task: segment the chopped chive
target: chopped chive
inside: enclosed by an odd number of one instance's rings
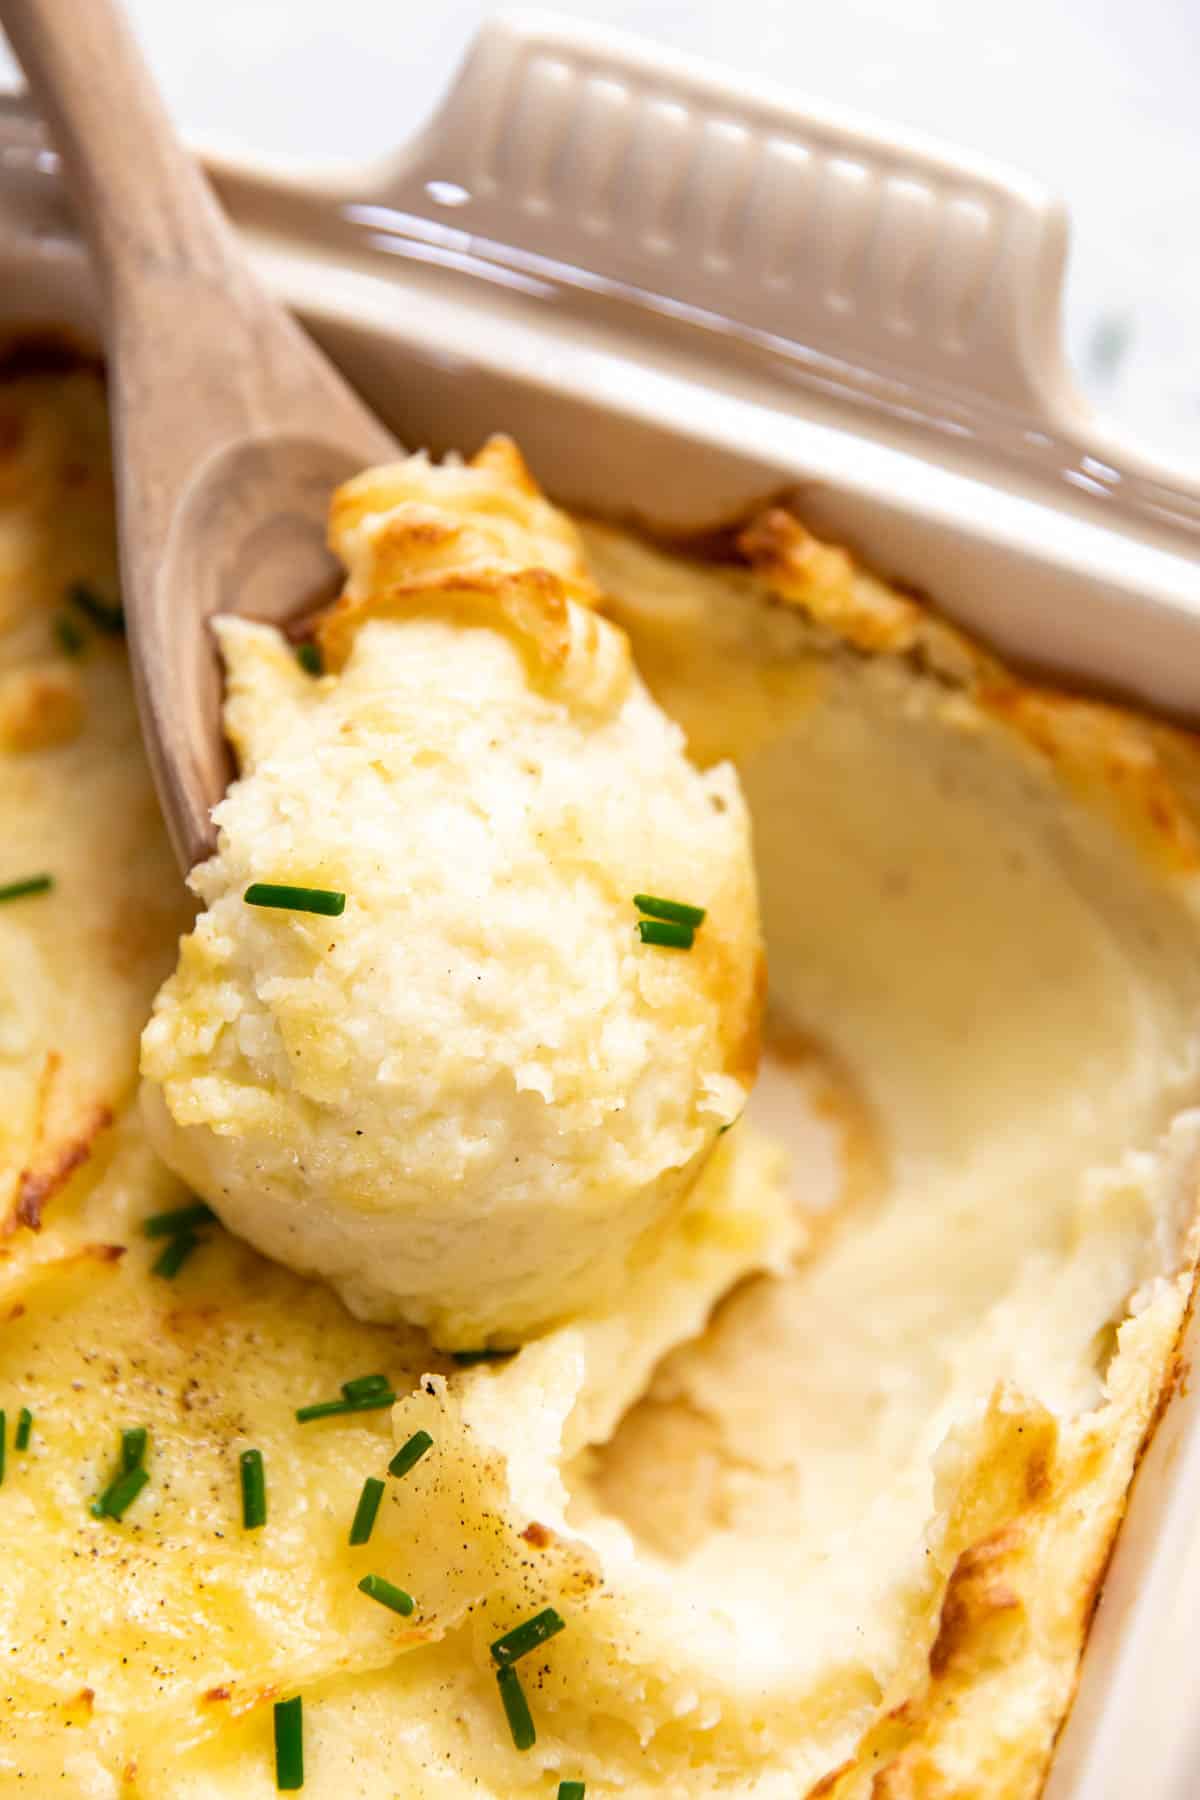
[[[547,1608],[494,1641],[490,1646],[492,1658],[501,1665],[510,1665],[554,1636],[565,1628],[565,1622],[553,1608]]]
[[[78,623],[71,615],[64,613],[57,616],[53,623],[53,629],[56,640],[65,655],[73,658],[81,656],[86,644],[86,638]]]
[[[451,1360],[461,1367],[469,1367],[480,1363],[507,1359],[516,1354],[516,1350],[508,1349],[480,1348],[482,1349],[455,1351],[449,1353]]]
[[[170,1237],[161,1253],[152,1265],[152,1272],[166,1279],[173,1279],[201,1241],[195,1232],[185,1229]]]
[[[296,658],[301,667],[311,676],[320,676],[323,672],[324,665],[321,650],[317,644],[311,641],[299,644],[296,649]]]
[[[171,1237],[205,1223],[214,1220],[216,1216],[204,1202],[198,1202],[150,1216],[142,1222],[142,1233],[148,1237]]]
[[[565,1780],[560,1782],[557,1792],[557,1800],[585,1800],[586,1791],[585,1782],[576,1780]]]
[[[19,880],[0,887],[0,903],[32,895],[48,892],[54,887],[54,878],[48,874],[40,874]]]
[[[341,1385],[342,1396],[347,1400],[357,1400],[389,1389],[391,1385],[388,1376],[377,1374],[353,1379]]]
[[[280,884],[258,882],[250,885],[245,891],[243,897],[245,903],[256,906],[291,910],[331,916],[340,916],[345,908],[346,894],[338,891]]]
[[[397,1613],[406,1616],[410,1615],[414,1609],[414,1601],[408,1593],[380,1576],[371,1574],[366,1576],[357,1584],[360,1591]]]
[[[529,1750],[536,1741],[536,1733],[526,1698],[515,1667],[505,1666],[497,1670],[497,1683],[515,1748],[519,1751]]]
[[[250,1449],[240,1453],[239,1463],[242,1503],[243,1527],[248,1530],[256,1529],[266,1524],[267,1510],[264,1466],[262,1454],[258,1449]]]
[[[706,909],[679,902],[644,894],[635,894],[633,898],[637,910],[658,919],[675,922],[696,928],[702,924],[706,916]]]
[[[3,1483],[5,1467],[6,1412],[0,1408],[0,1484]]]
[[[14,1450],[23,1451],[27,1449],[30,1441],[33,1417],[32,1413],[28,1407],[22,1407],[18,1415],[18,1420],[14,1436]]]
[[[139,1465],[118,1475],[91,1506],[91,1512],[94,1517],[120,1520],[129,1506],[149,1480],[149,1475],[144,1466]]]
[[[116,1472],[107,1486],[90,1508],[93,1517],[120,1517],[150,1478],[143,1465],[148,1435],[145,1427],[125,1429],[121,1434],[121,1449]]]
[[[433,1440],[429,1433],[423,1430],[419,1430],[411,1436],[397,1452],[388,1464],[388,1474],[396,1478],[400,1478],[406,1475],[432,1446]]]
[[[114,636],[124,635],[125,619],[123,608],[103,598],[86,582],[75,582],[68,588],[67,597],[70,602],[104,633]]]
[[[395,1403],[396,1395],[390,1388],[381,1392],[369,1394],[353,1400],[343,1398],[314,1404],[297,1409],[295,1415],[297,1421],[302,1423],[333,1416],[382,1409]]]
[[[689,925],[652,919],[641,919],[636,923],[642,943],[690,951],[694,942],[694,929]]]
[[[297,1696],[274,1704],[274,1733],[276,1786],[278,1791],[299,1791],[304,1784],[303,1727],[302,1696]]]
[[[384,1490],[384,1481],[370,1476],[364,1483],[353,1520],[348,1541],[351,1546],[366,1544],[370,1539]]]
[[[143,1465],[148,1435],[147,1429],[142,1427],[123,1430],[120,1469],[120,1473],[127,1473]]]

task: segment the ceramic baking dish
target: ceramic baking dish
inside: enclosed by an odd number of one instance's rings
[[[1061,354],[1057,317],[1066,232],[1063,211],[1028,181],[973,158],[739,83],[676,56],[547,16],[519,14],[490,22],[424,133],[383,163],[360,169],[302,169],[209,159],[221,193],[269,278],[408,445],[471,446],[496,427],[512,431],[555,498],[609,512],[638,507],[657,526],[706,525],[781,487],[800,488],[808,522],[933,599],[1021,662],[1200,719],[1200,482],[1110,434],[1075,394]],[[1200,1667],[1190,1648],[1200,1577],[1200,1416],[1184,1381],[1145,1457],[1100,1604],[1080,1688],[1046,1791],[1055,1800],[1183,1800],[1200,1790]],[[41,130],[21,99],[0,101],[0,323],[96,330],[86,268]]]

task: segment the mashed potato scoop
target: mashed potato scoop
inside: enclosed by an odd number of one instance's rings
[[[313,675],[275,628],[229,617],[218,626],[228,676],[226,723],[242,772],[216,812],[219,848],[190,878],[205,907],[143,1035],[144,1109],[155,1148],[235,1230],[282,1263],[328,1277],[360,1316],[416,1322],[448,1350],[514,1345],[557,1322],[612,1303],[634,1264],[674,1229],[689,1189],[722,1130],[740,1114],[755,1068],[762,962],[747,816],[732,768],[695,769],[679,732],[642,687],[624,634],[590,609],[595,596],[573,526],[539,494],[511,443],[496,440],[469,465],[434,466],[421,456],[359,476],[334,497],[330,542],[349,570],[345,594],[319,628],[324,673]],[[340,915],[247,904],[247,889],[264,882],[345,894]],[[647,919],[646,895],[704,912],[696,928]]]

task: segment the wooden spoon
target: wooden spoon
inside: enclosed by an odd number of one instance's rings
[[[335,570],[323,537],[331,490],[354,470],[399,454],[394,441],[295,323],[261,288],[203,176],[177,139],[128,27],[112,0],[1,0],[0,18],[48,124],[76,201],[98,284],[109,363],[123,594],[135,686],[145,741],[172,841],[185,871],[214,848],[211,810],[229,783],[230,764],[220,725],[221,676],[208,620],[217,612],[239,611],[280,622],[328,589]]]

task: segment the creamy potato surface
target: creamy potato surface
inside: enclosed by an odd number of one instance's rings
[[[1033,1800],[1068,1704],[1096,1590],[1139,1451],[1170,1379],[1196,1251],[1200,982],[1195,740],[1113,710],[1032,689],[779,511],[760,517],[720,563],[701,564],[585,522],[581,549],[551,508],[534,515],[549,573],[573,580],[574,556],[702,768],[734,760],[750,807],[772,985],[764,1064],[747,1116],[719,1140],[669,1239],[634,1257],[620,1294],[499,1361],[460,1366],[414,1329],[357,1320],[324,1282],[288,1271],[210,1222],[173,1276],[144,1221],[191,1199],[149,1148],[136,1099],[137,1036],[192,917],[157,818],[118,636],[102,385],[82,369],[10,380],[0,390],[0,775],[7,834],[0,886],[46,872],[54,887],[0,904],[3,1241],[0,1251],[0,1405],[8,1415],[0,1509],[8,1555],[0,1592],[0,1793],[185,1800],[273,1795],[273,1703],[303,1695],[306,1792],[339,1800],[539,1800],[578,1779],[591,1799]],[[489,1646],[548,1605],[565,1628],[517,1664],[537,1741],[515,1747]],[[395,1408],[297,1422],[296,1412],[377,1371],[397,1394]],[[134,1429],[146,1428],[145,1483],[118,1519],[91,1512]],[[255,1447],[265,1461],[267,1522],[244,1526],[238,1456]],[[368,1476],[386,1484],[370,1543],[350,1546],[350,1524]],[[412,1614],[390,1612],[357,1588],[375,1573],[412,1593]],[[330,620],[330,683],[354,654],[345,609]],[[419,1430],[432,1447],[400,1478],[387,1462]],[[14,1444],[19,1409],[32,1413],[27,1448]]]

